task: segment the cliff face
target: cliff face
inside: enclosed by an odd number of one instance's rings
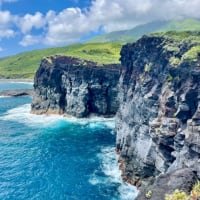
[[[100,115],[114,115],[117,111],[116,120],[116,149],[120,156],[119,160],[123,180],[138,186],[144,183],[153,181],[152,177],[160,175],[155,181],[152,189],[157,196],[151,199],[157,200],[164,199],[164,191],[172,192],[173,190],[185,188],[185,192],[189,192],[196,179],[200,179],[200,52],[200,35],[197,33],[187,33],[176,35],[169,33],[169,35],[159,35],[145,36],[135,43],[123,46],[121,53],[122,73],[120,66],[114,65],[99,67],[94,63],[69,57],[59,56],[47,58],[42,60],[40,67],[36,74],[34,83],[35,93],[33,98],[32,109],[32,113],[64,113],[79,117],[85,117],[93,113]],[[145,195],[145,185],[143,186],[144,192],[139,195],[138,200],[146,199]],[[168,186],[164,185],[165,181]]]
[[[57,113],[61,114],[65,113],[77,117],[85,117],[94,113],[94,114],[108,116],[113,115],[118,111],[119,104],[117,96],[118,94],[118,86],[117,88],[121,68],[120,65],[115,65],[97,66],[97,64],[92,62],[70,57],[62,56],[55,56],[43,59],[34,79],[34,88],[35,92],[32,103],[32,112],[37,114],[48,113]]]
[[[197,51],[199,47],[198,41],[191,42],[189,39],[176,38],[164,36],[145,36],[135,43],[125,45],[121,51],[121,60],[123,68],[120,80],[120,107],[117,116],[116,128],[117,134],[117,142],[116,147],[117,151],[120,155],[120,159],[123,179],[139,186],[142,180],[150,180],[152,176],[158,175],[161,173],[170,173],[175,170],[182,168],[191,168],[197,175],[200,179],[200,58]],[[193,39],[198,37],[194,34]],[[142,197],[137,199],[143,199]]]

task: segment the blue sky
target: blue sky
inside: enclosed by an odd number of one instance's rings
[[[165,1],[157,0],[96,0],[0,0],[0,57],[6,56],[29,50],[58,46],[62,46],[76,42],[80,42],[95,35],[118,30],[130,29],[137,25],[157,20],[165,20],[186,17],[200,18],[200,14],[199,10],[200,6],[200,0],[163,0]]]

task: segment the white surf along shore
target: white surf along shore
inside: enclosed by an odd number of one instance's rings
[[[47,114],[40,115],[30,114],[31,104],[24,104],[24,105],[11,109],[2,116],[0,116],[0,120],[5,120],[16,121],[30,127],[37,127],[46,128],[52,126],[56,128],[66,124],[67,123],[73,123],[78,124],[92,128],[97,128],[106,127],[114,130],[115,124],[115,118],[106,118],[100,117],[84,118],[80,119],[73,117],[66,117],[63,115],[57,115],[53,114],[45,115]],[[109,147],[102,147],[100,152],[97,156],[100,162],[100,169],[104,174],[102,177],[96,170],[90,175],[89,179],[89,183],[94,185],[103,184],[110,184],[108,185],[117,184],[118,186],[116,192],[117,192],[121,200],[132,200],[137,196],[138,192],[136,188],[129,184],[123,182],[121,178],[121,172],[119,169],[119,165],[117,161],[119,156],[115,154],[115,149],[114,145]]]

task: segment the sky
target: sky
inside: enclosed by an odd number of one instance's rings
[[[137,25],[159,20],[164,20],[188,18],[200,18],[200,14],[199,10],[200,6],[200,0],[0,0],[0,57],[3,57],[15,54],[21,52],[35,49],[62,46],[77,42],[81,42],[87,39],[97,35],[119,30],[131,29]]]

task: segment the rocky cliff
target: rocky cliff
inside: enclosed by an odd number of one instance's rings
[[[145,36],[135,43],[123,46],[121,53],[121,60],[123,68],[120,80],[120,89],[119,93],[120,101],[120,107],[117,114],[116,125],[117,139],[116,149],[120,156],[119,160],[122,171],[122,178],[126,181],[138,186],[145,180],[151,181],[155,177],[161,174],[169,173],[169,176],[176,170],[183,168],[190,169],[196,174],[197,178],[200,178],[200,52],[200,38],[199,33],[189,33],[169,33],[165,35],[159,35]],[[137,199],[146,199],[143,192]],[[151,199],[164,199],[164,196],[154,197]],[[171,190],[179,187],[175,183]],[[161,185],[157,184],[157,192]]]
[[[197,179],[200,179],[200,34],[187,32],[177,34],[171,32],[167,34],[156,34],[149,36],[145,36],[135,43],[123,46],[121,53],[122,72],[120,66],[114,65],[100,67],[95,63],[69,57],[60,56],[56,56],[43,59],[35,77],[34,83],[35,93],[32,104],[32,112],[37,114],[44,113],[64,113],[79,117],[85,117],[94,113],[98,115],[114,115],[117,111],[116,120],[116,150],[119,155],[120,168],[122,171],[122,176],[123,180],[140,187],[142,183],[142,190],[137,199],[146,199],[145,195],[150,190],[152,199],[157,200],[163,200],[166,192],[171,192],[176,189],[183,189],[188,193]],[[146,184],[151,182],[151,186]]]
[[[48,113],[67,114],[78,117],[85,117],[92,114],[107,116],[115,115],[119,106],[117,95],[118,95],[118,89],[117,87],[121,68],[120,65],[112,65],[98,66],[97,63],[65,56],[51,56],[53,57],[44,58],[41,62],[40,66],[35,76],[34,83],[34,89],[35,93],[33,97],[32,106],[32,112],[37,114]]]

